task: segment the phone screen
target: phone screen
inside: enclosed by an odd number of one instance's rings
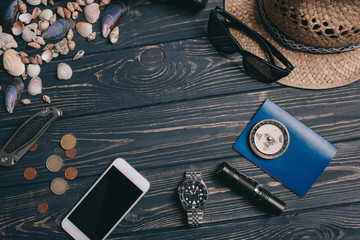
[[[70,221],[74,223],[83,233],[91,239],[102,239],[111,229],[134,203],[140,196],[143,192],[118,170],[113,165],[109,170],[76,208],[68,217]]]

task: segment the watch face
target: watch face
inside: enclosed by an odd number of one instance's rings
[[[287,128],[280,122],[272,119],[268,119],[259,122],[253,127],[250,133],[249,140],[250,145],[255,154],[262,158],[267,159],[272,159],[280,156],[287,150],[289,143],[290,139],[289,134]]]
[[[207,189],[204,183],[203,183],[199,181],[186,181],[184,185],[180,186],[179,194],[181,202],[183,203],[185,207],[190,208],[198,208],[204,205],[207,199],[208,195]]]

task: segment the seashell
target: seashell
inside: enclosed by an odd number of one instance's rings
[[[94,1],[95,0],[85,0],[86,5],[92,4]]]
[[[72,3],[73,2],[68,2],[67,5],[66,4],[68,10],[73,13],[74,11],[75,13],[75,9]]]
[[[36,57],[29,57],[30,62],[33,64],[38,64]]]
[[[29,42],[31,42],[36,35],[35,32],[31,31],[26,28],[24,28],[22,33],[22,37],[24,41]]]
[[[24,24],[20,21],[16,21],[18,22],[15,22],[12,28],[11,29],[11,30],[13,34],[13,35],[17,36],[21,35],[24,27]]]
[[[30,62],[29,58],[28,58],[24,56],[20,56],[21,61],[25,64],[29,64]]]
[[[26,13],[27,11],[27,6],[23,1],[19,0],[18,3],[19,9],[21,13]]]
[[[12,1],[8,6],[8,7],[1,11],[0,25],[2,26],[4,31],[7,32],[9,32],[14,23],[18,20],[17,19],[19,11],[18,1],[16,0],[12,0]]]
[[[55,58],[59,56],[59,53],[53,51],[53,58]]]
[[[42,93],[42,82],[41,78],[40,78],[36,76],[37,77],[33,77],[30,81],[28,85],[28,87],[27,89],[29,94],[33,96],[37,95]]]
[[[23,92],[24,86],[23,80],[19,77],[14,77],[16,78],[11,79],[8,84],[5,90],[5,104],[6,108],[9,113],[12,113],[15,105]]]
[[[100,7],[105,6],[109,4],[110,4],[111,0],[101,0]]]
[[[50,50],[52,50],[54,48],[54,44],[50,43],[46,45],[43,49],[43,51]]]
[[[40,5],[41,1],[42,0],[27,0],[27,1],[30,5],[37,6],[35,5]]]
[[[18,45],[14,38],[11,34],[4,33],[0,33],[0,48],[1,48],[5,51],[12,48],[17,48],[18,46]]]
[[[39,28],[39,30],[43,31],[47,29],[50,25],[51,24],[47,21],[40,21],[38,22]]]
[[[32,12],[32,18],[33,20],[40,16],[41,12],[41,9],[39,7],[35,7]]]
[[[71,41],[73,39],[74,33],[73,35],[73,30],[71,29],[70,28],[67,34],[67,37],[66,37],[68,41]]]
[[[42,65],[43,62],[41,57],[38,53],[37,55],[36,53],[35,58],[40,66],[41,65]]]
[[[49,96],[47,95],[43,95],[42,99],[44,99],[42,100],[49,104],[51,103],[51,100]]]
[[[96,32],[92,32],[88,37],[88,41],[93,41],[96,37]]]
[[[40,66],[37,64],[29,64],[27,67],[27,72],[29,76],[33,78],[34,77],[38,76],[41,70]]]
[[[84,22],[78,22],[76,25],[76,29],[79,34],[83,37],[87,37],[93,32],[92,29],[92,25],[90,23]]]
[[[38,24],[36,23],[32,23],[23,27],[25,28],[23,29],[27,29],[27,30],[35,32],[38,27]]]
[[[59,6],[57,9],[57,14],[63,18],[65,18],[65,15],[63,7]]]
[[[64,8],[64,12],[65,18],[70,18],[71,16],[71,12],[66,8]]]
[[[74,11],[76,12],[72,13],[72,19],[74,19],[74,20],[78,18],[78,11]]]
[[[28,54],[22,51],[21,51],[17,53],[19,54],[18,55],[21,57],[28,57]]]
[[[79,5],[80,6],[86,6],[87,5],[85,0],[76,0],[76,1]]]
[[[92,3],[88,5],[84,8],[84,13],[86,20],[90,23],[94,23],[99,19],[100,13],[99,4],[96,3]]]
[[[5,70],[7,70],[8,73],[14,76],[20,76],[25,70],[25,66],[21,60],[20,56],[18,54],[15,50],[11,49],[9,49],[5,51],[3,55],[3,66]]]
[[[119,27],[117,26],[110,32],[109,37],[111,43],[114,44],[118,41],[119,35]]]
[[[68,43],[68,41],[65,37],[64,39],[54,45],[54,48],[55,52],[62,54],[60,55],[64,55],[68,54],[69,50]]]
[[[72,2],[72,4],[75,10],[81,12],[83,12],[82,8],[80,6],[77,2]]]
[[[127,14],[129,10],[129,4],[127,0],[118,0],[116,1],[112,1],[106,8],[103,16],[101,22],[102,33],[103,37],[107,37],[113,28],[119,25],[120,23]]]
[[[52,17],[51,17],[49,21],[50,25],[54,23],[55,21],[56,23],[57,17],[56,19],[56,14],[54,13]]]
[[[41,47],[41,45],[39,43],[35,42],[29,42],[28,45],[29,46],[36,49],[40,49]]]
[[[28,76],[26,72],[24,72],[21,76],[24,82],[26,80],[27,76]]]
[[[24,23],[27,24],[29,24],[30,23],[32,19],[32,15],[29,13],[24,13],[20,15],[19,16],[19,20]]]
[[[60,39],[64,37],[69,30],[70,29],[74,27],[74,21],[71,19],[60,19],[54,23],[48,28],[43,32],[42,37],[46,40],[56,39]]]
[[[71,78],[72,76],[72,70],[70,66],[68,64],[64,63],[59,63],[57,67],[57,76],[59,80],[66,80]]]
[[[47,6],[48,1],[46,0],[41,0],[41,3],[45,6]]]
[[[33,39],[33,41],[41,45],[45,45],[45,42],[43,38],[39,36],[35,36]]]
[[[43,61],[47,62],[47,63],[51,61],[53,57],[53,51],[51,50],[46,50],[42,53],[41,57]]]
[[[75,56],[74,55],[73,60],[76,60],[82,58],[85,52],[83,51],[85,50],[79,50]]]
[[[68,41],[68,47],[70,51],[73,51],[75,49],[76,45],[74,41]]]
[[[45,21],[49,21],[50,19],[53,15],[53,14],[52,10],[48,9],[44,9],[41,13],[39,17],[41,19],[39,20]]]
[[[21,102],[25,105],[29,105],[31,102],[31,100],[27,98],[23,99],[21,99]]]
[[[48,1],[49,5],[54,6],[54,1],[52,0],[50,0]]]

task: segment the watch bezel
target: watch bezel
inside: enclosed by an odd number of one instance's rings
[[[185,210],[195,210],[193,209],[199,210],[203,210],[208,200],[208,191],[207,187],[205,183],[201,178],[201,180],[189,179],[185,179],[178,188],[178,193],[180,201],[182,205]],[[190,182],[194,182],[199,183],[203,187],[206,194],[206,197],[204,197],[204,200],[199,206],[189,205],[184,198],[183,195],[184,187]]]

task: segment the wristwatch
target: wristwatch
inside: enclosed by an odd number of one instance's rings
[[[195,172],[185,172],[185,180],[179,185],[178,190],[179,198],[183,207],[187,213],[188,225],[191,227],[199,227],[203,222],[204,207],[208,199],[208,191],[206,186],[204,182],[201,177],[201,171],[197,171]]]

